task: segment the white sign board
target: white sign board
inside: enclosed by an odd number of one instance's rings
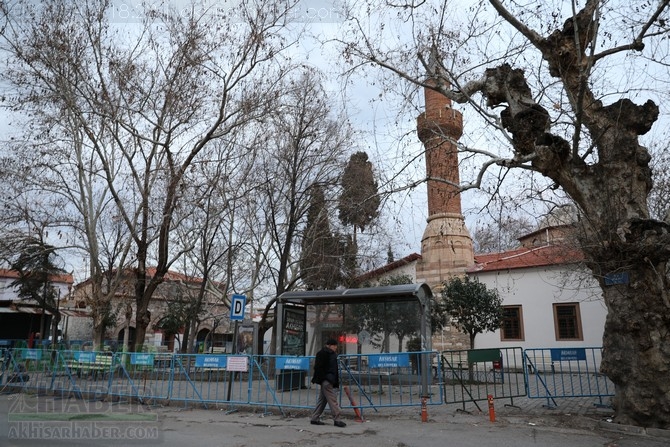
[[[244,372],[248,372],[248,366],[247,357],[241,356],[228,356],[227,358],[226,369],[229,371]]]
[[[230,319],[234,321],[237,320],[242,321],[244,318],[244,313],[246,302],[246,295],[233,295],[231,300]]]

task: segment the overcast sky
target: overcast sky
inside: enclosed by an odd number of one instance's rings
[[[341,0],[299,0],[289,29],[307,31],[292,51],[295,58],[321,69],[328,77],[327,87],[336,108],[345,107],[356,131],[360,133],[357,150],[365,150],[378,171],[381,191],[400,187],[425,175],[424,159],[421,155],[422,148],[415,131],[416,116],[422,111],[422,93],[418,91],[411,100],[412,106],[408,107],[407,101],[391,91],[381,89],[380,76],[385,75],[389,80],[389,73],[382,73],[379,69],[358,73],[352,76],[343,76],[343,72],[348,69],[333,38],[342,37],[346,28],[340,8]],[[394,255],[398,258],[420,250],[420,239],[426,224],[427,209],[425,184],[414,189],[393,194],[386,202],[382,217],[394,242]],[[110,20],[121,26],[130,26],[141,21],[140,0],[134,1],[113,0]],[[470,107],[453,105],[463,113],[466,133],[461,140],[472,146],[486,144],[476,113]],[[480,217],[476,213],[483,203],[480,193],[470,192],[461,197],[468,227],[473,231]],[[195,3],[204,11],[234,11],[239,5],[239,0],[200,0]],[[4,140],[18,134],[19,126],[9,126],[10,119],[7,114],[0,114],[0,131]],[[191,0],[156,0],[155,4],[178,11],[189,4]],[[404,31],[411,35],[410,23],[397,22],[388,28],[397,36],[402,36]],[[449,0],[450,14],[458,15],[464,1]],[[6,96],[10,93],[0,85],[0,96]],[[15,0],[17,5],[29,2]]]

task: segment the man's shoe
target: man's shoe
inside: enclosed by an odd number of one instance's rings
[[[334,426],[339,427],[346,427],[346,423],[345,423],[341,421],[334,421]]]
[[[325,425],[325,423],[319,420],[312,420],[309,422],[313,425]]]

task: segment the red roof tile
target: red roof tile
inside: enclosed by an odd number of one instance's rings
[[[58,275],[51,275],[49,279],[53,282],[71,284],[74,282],[72,274],[65,273]],[[18,279],[19,275],[18,271],[9,269],[0,268],[0,277],[7,278]]]
[[[583,254],[577,250],[563,246],[551,245],[539,246],[541,247],[521,248],[499,253],[475,255],[475,265],[467,270],[471,273],[486,271],[494,271],[545,266],[574,263],[583,260]]]
[[[389,272],[406,265],[421,258],[421,254],[413,253],[396,261],[392,262],[374,270],[365,273],[356,278],[356,282],[360,284],[361,283],[367,280],[378,277],[385,273]]]

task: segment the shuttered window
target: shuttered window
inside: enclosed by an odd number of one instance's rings
[[[559,340],[583,340],[580,312],[578,303],[553,304],[554,312],[554,316],[556,339]]]
[[[503,311],[503,318],[501,330],[501,340],[516,340],[514,341],[524,340],[523,321],[522,306],[504,306]]]

